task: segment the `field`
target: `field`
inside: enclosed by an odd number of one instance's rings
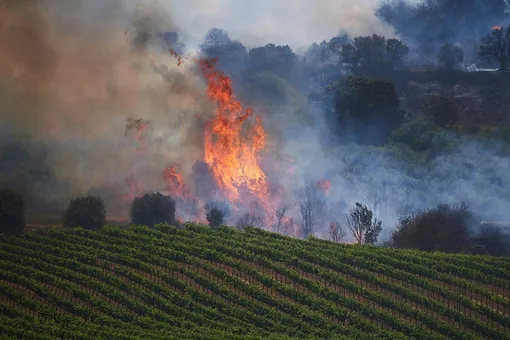
[[[27,233],[21,237],[0,236],[0,301],[3,311],[0,317],[0,334],[9,338],[40,339],[64,338],[69,339],[284,339],[288,338],[351,339],[510,339],[510,259],[482,256],[455,255],[338,244],[317,239],[299,240],[251,228],[241,231],[225,227],[214,230],[194,224],[180,229],[164,226],[153,229],[142,227],[106,227],[100,231],[77,229],[52,229]]]

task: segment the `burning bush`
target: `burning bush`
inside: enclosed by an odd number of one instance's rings
[[[86,197],[81,197],[71,200],[63,216],[63,222],[66,227],[82,227],[86,229],[99,229],[106,223],[106,209],[102,198],[97,196],[84,196]]]
[[[172,225],[176,225],[175,211],[176,213],[176,203],[170,196],[166,196],[158,192],[159,193],[145,194],[144,196],[135,198],[131,208],[131,218],[133,224],[144,225],[152,227],[157,224],[164,223]]]
[[[4,189],[5,190],[0,190],[0,231],[7,234],[18,235],[22,234],[25,226],[24,213],[24,201],[21,195],[13,191]]]

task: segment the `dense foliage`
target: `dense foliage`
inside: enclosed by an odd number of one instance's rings
[[[177,339],[301,339],[305,338],[326,339],[453,339],[476,338],[509,339],[510,323],[509,259],[481,256],[451,255],[339,244],[315,239],[297,240],[250,227],[241,232],[224,226],[214,231],[207,227],[189,224],[184,229],[163,225],[150,228],[137,226],[127,229],[108,227],[96,232],[79,228],[27,234],[23,237],[0,236],[0,296],[3,312],[0,316],[2,334],[15,338],[47,339],[58,337],[70,338]]]
[[[105,225],[106,219],[106,209],[102,198],[97,196],[87,196],[85,197],[81,197],[71,200],[63,215],[63,224],[67,227],[72,227],[79,226],[88,229],[98,229]]]
[[[11,190],[4,189],[0,191],[0,232],[3,233],[17,235],[23,233],[25,225],[25,207],[23,197],[19,194]]]
[[[331,90],[335,92],[335,105],[336,111],[343,129],[348,135],[342,137],[347,138],[351,137],[356,142],[363,144],[381,144],[385,142],[390,133],[401,125],[404,120],[404,112],[399,109],[400,101],[394,85],[389,81],[381,79],[352,76],[349,76],[344,78],[339,82],[331,86]]]
[[[152,226],[161,223],[167,223],[174,226],[176,222],[175,214],[176,208],[176,202],[169,196],[164,195],[158,192],[158,193],[145,194],[141,197],[134,198],[131,208],[131,219],[133,224]]]

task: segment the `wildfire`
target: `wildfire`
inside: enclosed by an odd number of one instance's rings
[[[190,196],[190,193],[188,188],[184,182],[182,173],[178,172],[175,165],[171,165],[164,170],[163,177],[167,185],[167,190],[174,195],[184,198]]]
[[[492,27],[492,29],[493,31],[498,30],[502,30],[502,26],[496,25]]]
[[[316,183],[316,187],[322,191],[326,194],[329,194],[332,188],[332,185],[330,181],[328,180],[320,180]]]
[[[211,101],[217,104],[216,117],[207,124],[205,131],[204,160],[210,166],[216,180],[230,201],[237,201],[239,197],[239,188],[246,188],[263,202],[267,202],[268,187],[266,175],[258,163],[257,154],[265,145],[265,134],[260,117],[256,117],[253,126],[243,131],[244,122],[254,113],[251,109],[244,109],[241,104],[234,96],[230,77],[225,76],[222,72],[215,69],[215,60],[200,60],[199,64],[207,81],[207,93]]]

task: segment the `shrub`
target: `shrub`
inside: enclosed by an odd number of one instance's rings
[[[447,125],[452,125],[456,123],[458,119],[457,107],[455,103],[449,99],[443,96],[435,95],[430,95],[426,100],[424,104],[424,110],[427,116],[431,118],[436,125],[443,127]]]
[[[158,192],[159,193],[145,194],[144,196],[135,198],[132,204],[131,211],[132,224],[145,225],[151,227],[157,224],[166,223],[170,225],[175,225],[176,221],[175,217],[176,205],[174,200],[170,196],[166,196]]]
[[[25,225],[24,208],[24,203],[23,199],[21,195],[15,192],[10,190],[5,189],[0,191],[0,232],[7,234],[15,235],[19,235],[23,233]]]
[[[440,204],[435,208],[431,209],[409,216],[401,218],[398,226],[392,235],[392,242],[395,247],[400,248],[411,248],[428,251],[440,251],[452,253],[466,252],[470,252],[471,245],[469,232],[471,225],[474,221],[473,215],[465,204],[458,205]]]
[[[86,229],[99,229],[106,223],[106,211],[103,199],[97,196],[84,196],[86,197],[81,197],[71,200],[63,216],[63,222],[66,227],[82,227]]]
[[[223,224],[224,214],[224,212],[218,208],[214,207],[209,210],[208,210],[206,214],[206,218],[208,222],[211,227],[218,227]]]
[[[226,201],[218,201],[212,200],[205,203],[204,207],[206,214],[206,218],[208,222],[211,227],[218,227],[223,224],[225,219],[229,217],[231,211],[229,203]]]

